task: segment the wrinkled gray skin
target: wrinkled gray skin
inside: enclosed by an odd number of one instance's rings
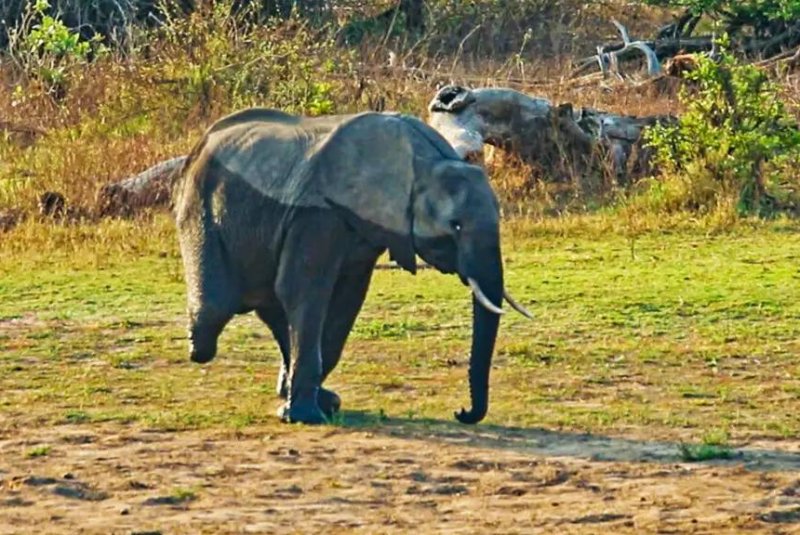
[[[337,395],[321,386],[338,362],[345,342],[365,298],[377,257],[387,249],[398,264],[413,274],[416,254],[443,273],[458,273],[463,283],[472,278],[491,302],[500,308],[503,292],[498,203],[481,168],[466,163],[438,133],[417,119],[394,114],[367,113],[351,116],[303,118],[268,109],[250,109],[227,117],[214,124],[189,156],[174,186],[173,197],[187,286],[191,361],[205,363],[215,358],[218,336],[232,316],[254,310],[273,332],[284,360],[278,392],[287,399],[280,415],[288,422],[324,423],[341,405]],[[455,415],[463,423],[478,423],[487,413],[489,373],[499,318],[473,297],[473,332],[470,365],[471,409]]]

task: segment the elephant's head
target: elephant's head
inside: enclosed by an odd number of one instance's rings
[[[473,292],[473,329],[469,376],[472,407],[455,415],[462,423],[476,423],[484,418],[488,407],[488,382],[503,297],[517,310],[529,317],[529,313],[505,294],[499,230],[499,205],[482,168],[463,161],[449,144],[434,130],[418,120],[403,116],[368,114],[355,119],[348,136],[342,135],[347,126],[331,137],[340,136],[335,150],[325,160],[336,172],[327,174],[327,201],[339,208],[355,229],[369,241],[389,248],[392,258],[409,271],[415,272],[415,254],[444,273],[456,273]],[[360,162],[357,169],[351,168],[355,154]],[[357,150],[358,145],[371,147],[369,151]],[[350,174],[342,172],[350,166]]]
[[[414,191],[413,214],[413,237],[416,254],[444,273],[457,273],[463,282],[471,286],[473,293],[473,330],[470,369],[470,384],[472,407],[470,411],[461,410],[456,416],[462,423],[477,423],[484,417],[488,408],[488,382],[495,340],[497,333],[504,287],[499,230],[499,211],[496,199],[481,168],[460,161],[446,160],[435,165],[427,177],[419,178]]]

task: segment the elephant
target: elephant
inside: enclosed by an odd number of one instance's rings
[[[278,412],[283,421],[313,424],[328,422],[341,405],[340,397],[321,385],[339,362],[348,335],[365,299],[376,262],[385,251],[402,268],[415,274],[417,255],[442,273],[455,273],[473,292],[473,327],[469,374],[471,409],[455,414],[460,422],[474,424],[485,418],[488,407],[489,374],[503,299],[520,312],[530,315],[505,292],[501,257],[498,203],[482,168],[463,161],[445,139],[419,119],[402,114],[369,112],[344,116],[304,117],[266,108],[253,108],[231,114],[212,125],[192,150],[174,181],[172,197],[187,291],[189,353],[192,362],[207,363],[216,356],[218,336],[233,316],[254,311],[273,333],[283,357],[277,392],[286,400]]]

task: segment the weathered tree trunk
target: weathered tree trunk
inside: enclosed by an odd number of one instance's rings
[[[605,170],[608,163],[616,181],[623,183],[649,172],[649,151],[642,144],[642,133],[644,128],[657,122],[670,121],[674,118],[660,116],[648,117],[623,116],[587,108],[575,108],[570,104],[554,105],[546,99],[532,97],[511,89],[499,88],[470,90],[456,86],[447,86],[439,91],[429,105],[430,116],[428,122],[448,140],[463,158],[482,150],[483,144],[495,146],[515,154],[524,162],[540,170],[546,181],[564,182],[585,176],[594,170]]]
[[[142,208],[164,206],[169,204],[171,196],[171,185],[172,179],[186,160],[186,156],[180,156],[162,162],[136,175],[102,187],[98,193],[97,202],[97,211],[99,216],[129,216],[133,215]]]

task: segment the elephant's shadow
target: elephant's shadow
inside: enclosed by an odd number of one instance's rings
[[[646,462],[660,464],[672,464],[685,462],[684,444],[680,442],[637,440],[595,434],[484,424],[473,427],[445,420],[426,418],[388,417],[381,412],[343,410],[332,423],[346,429],[360,429],[367,428],[372,432],[403,439],[431,441],[483,449],[494,449],[554,458],[564,457],[603,462]],[[730,447],[727,458],[696,461],[694,464],[739,466],[756,471],[800,471],[800,454],[786,450],[749,447]]]

